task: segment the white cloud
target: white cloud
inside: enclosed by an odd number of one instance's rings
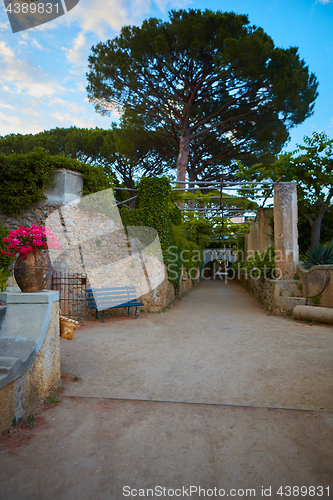
[[[49,100],[49,104],[52,105],[58,105],[58,104],[62,105],[66,105],[68,104],[66,100],[60,98],[54,97],[55,98],[50,98]]]
[[[21,112],[26,114],[30,116],[40,116],[43,114],[35,108],[33,107],[25,107],[20,109]]]
[[[11,30],[9,21],[5,22],[0,22],[0,29],[4,31],[9,31]]]
[[[41,98],[45,96],[50,96],[63,89],[61,85],[59,84],[39,66],[37,66],[25,60],[18,59],[13,52],[4,41],[0,41],[0,57],[1,77],[0,81],[4,84],[8,83],[12,89],[15,86],[16,92],[20,93],[24,92],[24,93],[37,98]]]
[[[180,3],[184,5],[190,2],[187,0],[155,0],[154,2],[151,0],[144,1],[140,0],[132,0],[128,2],[121,0],[95,0],[92,2],[89,0],[81,0],[77,7],[71,11],[73,20],[76,19],[84,31],[96,33],[100,37],[104,37],[106,32],[112,30],[118,32],[124,25],[140,23],[141,24],[143,17],[149,14],[154,4],[165,14],[171,8],[179,7]]]
[[[5,114],[0,111],[0,136],[6,135],[12,133],[19,133],[24,134],[33,133],[37,133],[41,131],[41,126],[37,122],[26,119],[28,118],[23,117]]]
[[[333,0],[317,0],[316,3],[319,3],[324,5],[326,4],[333,3]]]
[[[74,116],[72,112],[62,113],[64,112],[58,112],[51,115],[59,122],[63,125],[68,127],[71,126],[75,126],[79,127],[86,128],[94,127],[95,125],[94,120],[90,118],[90,119],[83,118],[78,116]]]
[[[74,22],[79,24],[81,31],[74,41],[73,46],[68,52],[67,56],[68,60],[74,64],[81,66],[86,66],[91,43],[86,40],[85,33],[94,33],[98,38],[102,39],[110,35],[110,29],[115,35],[125,25],[140,24],[145,16],[149,15],[153,2],[165,16],[168,9],[184,7],[192,0],[157,0],[153,1],[132,0],[128,3],[120,0],[80,0],[80,2],[73,10],[66,14],[64,21],[69,23]]]
[[[16,109],[15,107],[9,104],[1,103],[0,101],[0,108],[10,109],[15,111]]]
[[[39,49],[43,50],[43,46],[35,39],[33,39],[31,43],[32,45],[33,46]]]
[[[67,59],[74,64],[79,66],[87,64],[87,57],[88,47],[90,47],[90,44],[86,42],[86,36],[81,32],[74,41],[73,48],[68,51],[67,55]]]

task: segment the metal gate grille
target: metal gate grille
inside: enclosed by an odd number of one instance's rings
[[[60,300],[59,305],[61,315],[69,317],[77,317],[79,318],[87,316],[88,309],[86,297],[87,281],[86,275],[78,273],[69,273],[53,272],[51,279],[51,289],[59,291]]]

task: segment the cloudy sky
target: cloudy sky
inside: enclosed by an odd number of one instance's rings
[[[116,36],[123,25],[130,24],[140,25],[147,17],[156,17],[167,20],[169,9],[190,8],[229,11],[249,15],[250,23],[262,27],[272,38],[276,45],[281,47],[298,46],[300,55],[319,80],[319,92],[313,116],[291,132],[291,141],[286,149],[294,149],[296,142],[301,143],[304,135],[309,135],[314,131],[325,131],[333,139],[333,0],[150,0],[81,0],[77,6],[64,15],[39,27],[16,33],[11,32],[4,5],[0,0],[0,86],[0,136],[12,133],[35,133],[57,127],[95,127],[108,128],[117,116],[105,117],[97,114],[87,98],[86,85],[87,60],[90,53],[91,46]]]

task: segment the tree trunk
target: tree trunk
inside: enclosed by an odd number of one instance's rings
[[[196,176],[195,173],[190,171],[189,174],[189,181],[193,181],[192,182],[196,180]],[[192,184],[189,184],[189,192],[195,194],[196,192],[196,190],[194,188],[194,184],[190,183]],[[188,207],[189,208],[195,208],[195,201],[193,200],[189,200]]]
[[[179,155],[177,161],[177,181],[182,181],[182,186],[186,187],[185,186],[185,181],[188,164],[189,149],[190,141],[190,137],[187,131],[182,136],[180,142],[179,151]]]
[[[319,245],[320,241],[321,226],[323,217],[326,210],[320,210],[319,214],[318,215],[314,220],[311,229],[311,249],[313,249]]]
[[[185,135],[182,135],[181,138],[179,148],[179,155],[177,161],[177,181],[179,181],[181,187],[185,188],[186,172],[187,172],[188,162],[189,151],[190,137],[185,130]],[[184,204],[182,201],[179,205],[179,209],[184,209]]]

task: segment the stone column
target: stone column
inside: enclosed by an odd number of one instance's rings
[[[258,252],[259,247],[258,242],[259,236],[258,227],[258,223],[254,223],[251,227],[252,235],[252,242],[253,250],[254,252]]]
[[[274,185],[274,232],[276,272],[276,276],[282,279],[292,279],[299,259],[297,222],[298,218],[297,213],[297,184],[292,182],[282,182]]]
[[[271,218],[273,214],[272,209],[268,208],[260,207],[258,211],[258,250],[260,254],[265,251],[274,244],[272,237],[273,230],[270,224]]]
[[[241,260],[246,260],[247,258],[249,246],[249,233],[246,233],[244,236],[245,239],[244,244],[244,258]]]

